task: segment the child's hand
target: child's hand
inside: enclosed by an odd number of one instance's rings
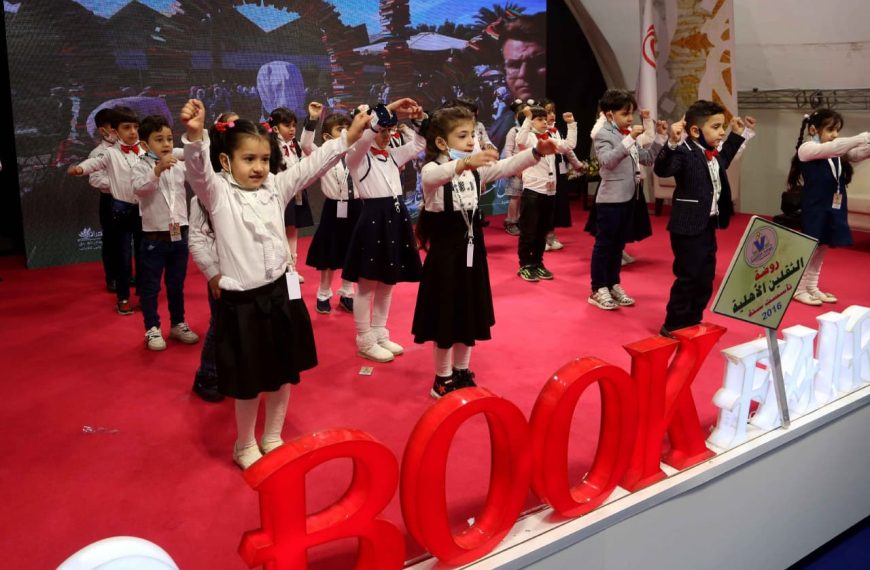
[[[319,120],[322,113],[323,107],[322,103],[311,101],[308,106],[308,111],[309,117],[312,122]]]
[[[221,291],[219,285],[221,274],[217,274],[208,281],[208,286],[214,299],[219,299]]]
[[[730,125],[732,132],[738,135],[742,135],[742,134],[745,129],[745,124],[742,118],[738,116],[733,116],[730,122]]]
[[[681,120],[676,122],[671,125],[670,130],[670,144],[679,144],[682,142],[682,138],[685,127],[685,120]]]
[[[651,117],[651,113],[649,109],[641,109],[639,112],[640,116],[642,120],[648,119]]]
[[[465,163],[468,169],[474,170],[481,167],[490,165],[497,161],[499,157],[497,152],[492,150],[484,150],[469,156]]]
[[[523,113],[524,115],[527,119],[531,119],[532,115],[532,111],[530,107],[529,108],[528,106],[523,109]]]
[[[575,120],[572,112],[564,112],[562,116],[563,120],[568,124],[573,123]]]
[[[667,135],[668,131],[668,125],[667,121],[661,120],[656,122],[656,130],[657,134],[663,135]]]
[[[642,125],[633,125],[631,128],[629,135],[634,139],[637,139],[640,135],[644,133],[645,129]]]
[[[366,112],[360,112],[355,115],[351,124],[348,128],[346,136],[347,140],[347,145],[350,146],[360,139],[365,129],[367,128],[371,121],[371,116]]]
[[[197,99],[189,99],[182,109],[180,116],[181,121],[186,124],[188,139],[191,141],[199,141],[202,137],[202,131],[204,127],[205,113],[205,108],[202,102]]]
[[[755,130],[756,126],[757,123],[755,118],[750,116],[745,116],[744,119],[745,126],[750,129]]]
[[[387,105],[387,109],[399,119],[418,118],[422,115],[422,108],[412,98],[402,98]]]
[[[537,144],[536,148],[539,153],[543,155],[548,155],[555,154],[557,150],[557,146],[555,141],[551,139],[544,140],[539,140]]]
[[[155,166],[155,173],[159,176],[163,171],[167,170],[179,161],[171,154],[169,154],[164,156],[159,160]]]
[[[80,166],[74,165],[69,167],[67,171],[67,175],[72,176],[80,176],[84,175],[84,171],[83,170]]]

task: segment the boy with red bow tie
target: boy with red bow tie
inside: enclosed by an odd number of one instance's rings
[[[86,160],[79,164],[68,169],[68,175],[82,176],[101,171],[105,172],[113,199],[111,213],[111,233],[113,266],[117,269],[116,293],[117,299],[116,312],[121,315],[130,315],[134,312],[129,301],[130,291],[131,264],[134,250],[138,251],[141,238],[141,219],[132,181],[132,170],[144,150],[140,147],[138,134],[139,120],[134,111],[127,107],[116,107],[111,117],[111,127],[117,134],[118,140],[102,154]]]
[[[542,280],[551,280],[555,277],[543,264],[543,254],[545,250],[547,235],[553,227],[553,214],[556,197],[556,178],[557,168],[555,155],[548,155],[522,172],[523,186],[520,208],[518,254],[520,267],[518,274],[524,281],[535,282]],[[551,140],[547,123],[547,112],[543,107],[531,106],[523,110],[526,118],[516,136],[517,147],[520,151],[535,147],[539,140]],[[580,169],[580,165],[569,146],[560,138],[552,138],[556,143],[556,152],[564,157],[576,167]]]
[[[727,227],[734,210],[726,171],[745,140],[743,136],[745,126],[742,118],[734,116],[731,121],[731,133],[725,139],[725,110],[715,102],[700,100],[692,104],[686,112],[685,120],[671,125],[670,139],[655,160],[654,173],[660,177],[674,177],[676,182],[668,228],[674,259],[673,270],[676,278],[670,292],[665,322],[660,334],[667,336],[673,331],[700,323],[706,306],[712,294],[717,250],[715,229]],[[684,129],[689,137],[682,141]]]
[[[626,293],[621,284],[621,270],[622,252],[635,226],[635,200],[641,191],[640,165],[651,166],[666,139],[667,123],[659,122],[655,141],[648,147],[641,147],[638,143],[638,138],[646,129],[641,125],[632,125],[634,113],[637,108],[636,101],[629,91],[612,89],[605,92],[598,104],[605,118],[604,125],[594,134],[593,143],[600,167],[601,182],[597,191],[595,212],[596,220],[595,243],[591,258],[591,292],[588,303],[606,311],[634,305],[636,301]]]

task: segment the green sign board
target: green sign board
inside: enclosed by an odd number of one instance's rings
[[[759,217],[753,216],[739,244],[713,303],[713,312],[771,329],[778,328],[806,267],[817,245],[815,239]]]

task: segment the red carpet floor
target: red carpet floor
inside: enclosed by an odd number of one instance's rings
[[[184,569],[244,569],[236,550],[242,532],[258,527],[258,500],[230,459],[234,428],[232,403],[206,404],[189,392],[201,347],[171,343],[163,354],[145,350],[141,314],[123,318],[113,312],[113,296],[102,290],[101,265],[94,263],[40,270],[23,270],[20,259],[0,259],[0,317],[3,397],[0,401],[3,456],[0,466],[0,543],[7,568],[51,568],[88,543],[113,535],[137,535],[162,545]],[[558,233],[566,249],[546,255],[546,264],[556,275],[555,281],[527,284],[516,276],[516,239],[501,231],[501,217],[494,217],[487,236],[497,321],[492,341],[479,344],[471,359],[479,383],[515,402],[528,417],[538,392],[550,374],[572,358],[591,354],[627,368],[630,360],[621,345],[655,334],[661,325],[671,279],[671,258],[664,218],[653,218],[655,236],[628,249],[639,260],[624,271],[623,286],[639,300],[636,307],[607,314],[587,304],[592,238],[581,231],[587,213],[574,210],[575,227]],[[360,367],[371,364],[355,356],[352,316],[338,311],[326,316],[313,313],[316,273],[306,267],[303,292],[312,313],[321,364],[292,393],[284,439],[321,428],[348,426],[368,431],[400,457],[411,428],[432,402],[428,394],[433,377],[431,347],[412,344],[409,331],[417,285],[404,283],[396,288],[390,321],[393,339],[406,346],[406,353],[391,364],[376,365],[372,377],[358,376]],[[457,437],[448,470],[448,500],[456,522],[475,515],[484,497],[489,467],[483,420],[466,425]],[[856,234],[857,247],[830,251],[822,276],[823,287],[840,295],[838,305],[815,308],[794,304],[782,326],[799,323],[814,327],[816,314],[868,302],[870,234]],[[761,335],[761,329],[709,314],[707,318],[730,329],[702,369],[693,389],[705,427],[716,420],[711,398],[722,381],[723,362],[717,351]],[[570,461],[578,477],[586,471],[597,440],[597,394],[585,394],[576,414]],[[309,478],[320,490],[309,494],[312,512],[339,497],[350,476],[347,463],[313,472]],[[191,266],[187,286],[188,322],[204,334],[208,318],[204,278]],[[749,216],[738,216],[728,232],[720,233],[719,278],[726,267]],[[351,563],[340,547],[314,551],[315,568],[348,568]],[[401,526],[398,493],[384,515]],[[409,559],[423,551],[408,538]],[[161,299],[162,318],[168,321],[165,299]],[[302,239],[301,259],[310,240]]]

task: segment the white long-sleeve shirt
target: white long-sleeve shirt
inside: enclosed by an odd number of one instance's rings
[[[132,178],[134,191],[139,203],[143,231],[169,231],[169,224],[174,223],[183,226],[188,225],[188,215],[186,199],[185,178],[185,163],[181,161],[177,162],[168,169],[161,172],[159,176],[154,173],[156,161],[146,154],[142,156],[132,170]]]
[[[199,203],[198,199],[195,195],[191,200],[189,210],[189,226],[188,245],[189,251],[199,269],[209,281],[220,273],[219,261],[215,236],[214,232],[209,223],[206,214]]]
[[[111,190],[109,180],[105,169],[100,169],[89,174],[89,184],[102,193],[111,194]],[[89,159],[97,157],[105,153],[113,144],[106,141],[107,140],[102,140],[89,154]]]
[[[458,199],[453,202],[454,210],[464,209],[471,210],[477,208],[478,200],[473,171],[467,169],[457,176],[456,172],[457,160],[449,160],[447,156],[442,155],[439,159],[447,162],[429,162],[422,168],[422,174],[424,209],[431,212],[444,212],[444,186],[449,182],[453,182],[454,194]],[[496,179],[518,174],[522,171],[538,162],[531,148],[512,157],[500,160],[492,165],[477,168],[481,186]]]
[[[104,153],[87,159],[78,165],[86,176],[98,171],[104,171],[113,197],[117,200],[129,203],[136,203],[136,197],[133,189],[132,176],[132,168],[139,160],[139,156],[142,152],[140,146],[136,144],[136,151],[124,153],[121,149],[121,143],[119,142],[106,149]]]
[[[226,290],[249,290],[269,284],[286,272],[289,257],[284,224],[284,209],[297,193],[323,175],[337,163],[347,150],[346,133],[339,139],[327,142],[306,159],[276,175],[269,174],[262,186],[255,190],[243,190],[228,173],[215,174],[209,159],[209,145],[207,133],[203,133],[203,140],[191,142],[183,135],[187,179],[203,207],[208,211],[215,234],[221,276],[220,287]]]
[[[399,168],[419,155],[425,148],[426,140],[417,133],[413,131],[414,140],[397,148],[389,147],[385,150],[389,153],[389,157],[377,156],[370,152],[376,133],[371,129],[366,129],[361,137],[347,153],[346,163],[353,181],[355,194],[364,199],[369,198],[398,197],[402,195],[402,188]]]
[[[350,174],[344,160],[340,162],[321,178],[320,183],[321,190],[325,197],[334,200],[349,200],[349,188]],[[302,136],[302,151],[305,156],[310,155],[316,147],[314,140],[313,131],[308,131],[312,134],[308,137]],[[354,199],[360,199],[359,195],[355,192]]]
[[[798,159],[805,162],[820,159],[829,159],[841,156],[845,156],[850,162],[858,162],[870,156],[870,132],[864,132],[852,137],[841,137],[829,142],[823,143],[812,141],[806,141],[798,148]]]
[[[522,172],[523,188],[545,195],[556,195],[556,170],[555,155],[548,155]],[[517,134],[516,139],[517,149],[523,150],[534,148],[537,144],[538,139],[536,135],[531,129],[531,119],[526,119]],[[554,138],[557,148],[557,152],[570,158],[574,156],[571,150],[563,140]],[[575,156],[572,161],[577,161]]]

